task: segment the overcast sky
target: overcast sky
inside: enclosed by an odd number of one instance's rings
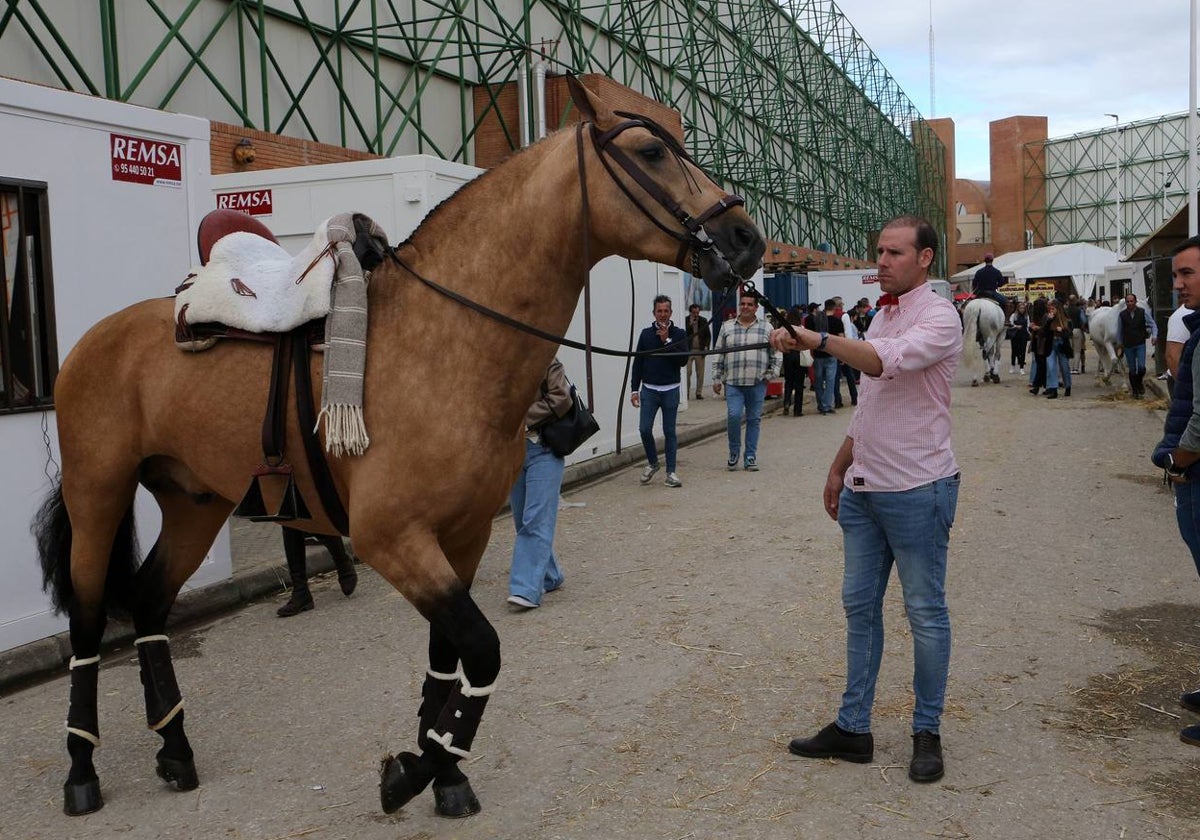
[[[1114,125],[1107,113],[1118,114],[1122,123],[1188,110],[1189,0],[931,0],[935,45],[935,111],[930,110],[929,55],[930,0],[833,0],[859,32],[922,115],[953,118],[956,127],[957,177],[989,180],[988,122],[1014,115],[1048,116],[1050,138]]]

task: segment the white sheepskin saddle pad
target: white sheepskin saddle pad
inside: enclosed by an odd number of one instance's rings
[[[192,275],[175,297],[176,323],[195,324],[215,322],[256,333],[285,332],[329,313],[336,260],[328,238],[327,221],[321,224],[304,250],[294,257],[281,246],[253,233],[233,232],[219,239],[212,247],[208,264],[193,269]]]

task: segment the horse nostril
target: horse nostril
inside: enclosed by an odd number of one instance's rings
[[[738,226],[734,231],[733,239],[739,250],[745,250],[757,243],[761,239],[756,228],[744,226]]]

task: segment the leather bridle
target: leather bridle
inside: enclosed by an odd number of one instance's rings
[[[582,133],[587,129],[598,158],[612,179],[639,212],[663,232],[681,244],[674,264],[685,269],[684,259],[690,249],[692,256],[690,271],[694,277],[701,278],[700,255],[716,250],[717,246],[704,227],[707,222],[734,208],[746,204],[742,196],[726,193],[711,206],[697,216],[692,216],[613,141],[624,132],[633,128],[643,128],[664,143],[696,191],[701,189],[693,174],[684,166],[685,162],[702,171],[673,136],[661,125],[647,117],[617,110],[616,115],[625,118],[622,122],[602,132],[593,122],[580,123],[576,131],[582,146]],[[613,168],[614,161],[648,197],[665,210],[681,225],[682,231],[670,228],[641,201]],[[581,176],[583,160],[580,154]],[[739,279],[735,277],[730,286]]]

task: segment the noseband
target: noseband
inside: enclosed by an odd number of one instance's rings
[[[578,129],[582,147],[582,133],[586,124],[598,158],[614,182],[641,213],[665,234],[680,242],[680,248],[674,263],[682,268],[687,251],[692,251],[691,272],[696,278],[701,278],[700,255],[719,249],[704,227],[707,222],[734,208],[745,204],[744,198],[735,194],[726,194],[698,216],[692,216],[654,180],[635,164],[625,152],[612,142],[623,132],[632,128],[644,128],[664,143],[679,163],[687,178],[699,189],[694,176],[683,167],[683,161],[702,170],[690,157],[674,137],[659,124],[645,116],[618,111],[616,115],[626,120],[602,133],[593,122],[580,123]],[[670,214],[683,228],[682,232],[668,227],[636,196],[614,170],[612,162],[620,166],[647,196]]]

